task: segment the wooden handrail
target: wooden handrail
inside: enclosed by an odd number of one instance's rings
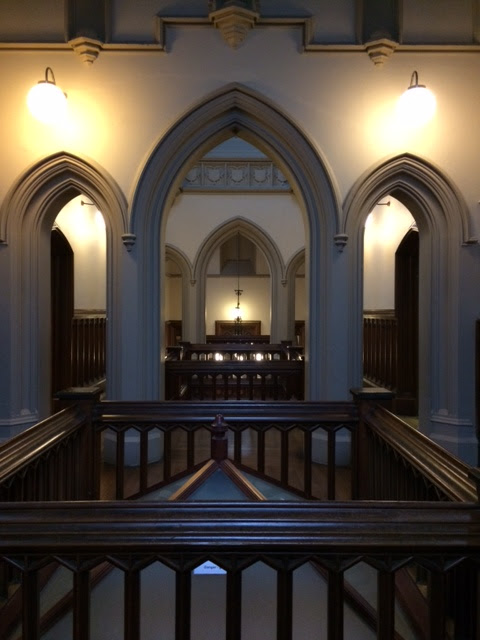
[[[369,430],[378,435],[384,443],[389,446],[400,455],[402,459],[416,469],[420,474],[443,492],[451,500],[463,502],[475,502],[477,498],[477,489],[470,467],[416,429],[406,423],[383,407],[375,405],[370,407],[367,413],[362,417]]]
[[[304,392],[303,376],[304,372],[304,363],[300,360],[226,360],[219,362],[212,360],[205,361],[204,360],[165,361],[166,393],[168,400],[256,400],[271,401],[296,399],[302,401]]]
[[[228,422],[239,421],[271,421],[288,422],[293,420],[330,421],[342,422],[347,421],[358,421],[358,408],[353,402],[304,401],[300,402],[282,401],[277,401],[273,403],[258,401],[198,402],[187,402],[179,404],[175,401],[147,402],[117,401],[110,401],[106,400],[94,405],[94,418],[106,420],[131,421],[133,416],[137,416],[139,421],[144,421],[158,422],[160,417],[166,421],[185,421],[212,422],[216,414],[221,413]]]
[[[59,412],[6,441],[0,447],[0,484],[7,482],[9,478],[23,468],[27,467],[40,457],[60,443],[86,424],[88,416],[77,406],[72,406]]]
[[[214,551],[215,555],[235,552],[297,555],[306,554],[352,554],[371,557],[393,556],[419,558],[429,554],[436,557],[471,556],[480,553],[480,505],[463,503],[363,502],[324,503],[280,502],[247,503],[235,502],[131,503],[133,502],[66,502],[0,503],[0,554],[117,554],[121,555],[189,552],[198,555]]]
[[[262,356],[268,356],[273,360],[273,356],[278,356],[278,359],[298,358],[301,350],[299,347],[292,347],[291,342],[284,342],[277,344],[272,344],[230,343],[226,342],[213,344],[211,343],[200,343],[180,342],[181,349],[174,351],[179,354],[179,359],[186,360],[191,360],[193,355],[203,354],[211,358],[217,354],[225,354],[229,355],[240,354],[246,354],[250,356],[255,356],[259,354]]]
[[[192,568],[208,559],[220,565],[227,573],[227,585],[236,582],[235,598],[227,598],[224,606],[227,619],[237,616],[237,630],[241,628],[242,570],[260,561],[276,568],[277,612],[277,638],[293,638],[293,604],[291,584],[294,569],[313,560],[324,567],[329,590],[324,610],[328,621],[327,640],[337,640],[343,636],[344,600],[344,570],[353,564],[364,561],[376,568],[379,594],[376,612],[380,638],[395,639],[394,619],[391,613],[395,597],[395,571],[406,562],[413,562],[429,572],[428,619],[428,640],[447,640],[446,628],[450,620],[464,635],[457,637],[471,637],[478,618],[477,609],[466,615],[464,608],[457,609],[446,588],[447,577],[458,590],[466,587],[456,567],[466,570],[467,575],[474,575],[474,560],[480,552],[480,505],[432,503],[313,503],[286,502],[240,503],[185,502],[181,503],[82,502],[78,503],[54,503],[0,504],[0,559],[19,567],[22,575],[23,639],[39,638],[42,621],[39,605],[38,570],[53,557],[72,570],[74,584],[72,598],[75,637],[89,638],[91,600],[96,597],[90,586],[96,566],[103,566],[105,561],[122,569],[125,592],[123,608],[125,640],[137,640],[141,637],[140,590],[142,568],[154,562],[166,564],[175,574],[175,640],[189,639],[192,620],[190,601]]]

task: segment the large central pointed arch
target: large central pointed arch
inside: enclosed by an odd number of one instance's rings
[[[306,223],[309,306],[310,310],[307,370],[307,397],[313,399],[328,396],[328,324],[333,321],[328,315],[327,305],[320,302],[329,298],[333,244],[333,238],[339,228],[339,199],[325,162],[298,126],[263,96],[244,86],[233,83],[211,95],[191,110],[167,132],[148,159],[138,182],[132,205],[131,232],[136,235],[139,276],[139,304],[140,322],[144,329],[138,354],[138,365],[146,400],[158,398],[163,385],[160,363],[163,324],[161,315],[163,254],[166,219],[174,198],[191,163],[201,158],[208,149],[233,135],[244,138],[266,153],[282,170],[295,192],[302,207]]]

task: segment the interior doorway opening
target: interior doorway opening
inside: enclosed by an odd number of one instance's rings
[[[406,416],[418,416],[418,347],[419,325],[418,319],[419,263],[419,251],[418,230],[414,219],[409,210],[397,199],[389,195],[378,202],[368,217],[365,225],[364,242],[364,300],[363,323],[363,376],[366,383],[384,387],[395,392],[393,407],[396,413]]]
[[[51,233],[51,309],[52,381],[51,385],[52,397],[58,392],[70,387],[82,387],[96,383],[106,377],[106,230],[103,215],[86,195],[78,195],[67,203],[56,216]]]

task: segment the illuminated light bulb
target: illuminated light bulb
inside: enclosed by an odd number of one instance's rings
[[[232,312],[232,316],[233,320],[238,321],[242,320],[242,312],[240,308],[240,307],[237,306],[233,308]]]
[[[433,93],[424,85],[418,84],[418,73],[414,71],[411,77],[410,85],[406,91],[401,95],[398,101],[397,108],[400,118],[407,124],[415,126],[422,126],[431,120],[435,113],[436,109],[436,99]]]
[[[63,120],[66,114],[67,104],[67,98],[65,93],[56,85],[54,75],[51,68],[47,67],[45,73],[45,80],[39,81],[35,86],[31,88],[27,96],[27,105],[32,115],[38,120],[46,124],[51,124]],[[50,73],[51,79],[48,78]]]

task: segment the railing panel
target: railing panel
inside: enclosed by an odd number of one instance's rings
[[[97,406],[93,429],[87,428],[88,418],[76,408],[60,413],[0,447],[0,492],[5,500],[52,499],[75,499],[94,496],[122,498],[145,493],[179,475],[188,473],[209,458],[208,439],[214,417],[220,408],[228,425],[231,443],[230,457],[248,470],[267,475],[272,481],[303,496],[321,499],[346,499],[353,497],[377,499],[463,500],[472,501],[477,499],[472,470],[424,436],[385,410],[369,407],[358,431],[355,405],[338,403],[181,403],[159,403],[103,403]],[[105,493],[100,488],[100,480],[110,478],[114,493]]]
[[[292,568],[315,560],[328,569],[328,640],[343,638],[346,590],[344,570],[354,563],[364,562],[378,567],[379,593],[378,620],[373,616],[371,623],[381,629],[381,638],[393,637],[392,622],[393,577],[405,561],[414,561],[427,572],[428,597],[425,601],[430,620],[429,639],[447,638],[446,627],[461,630],[470,638],[478,617],[478,610],[466,617],[464,609],[456,607],[453,595],[465,582],[459,582],[458,567],[464,567],[478,575],[477,559],[480,553],[480,505],[452,503],[343,503],[333,506],[323,503],[177,503],[27,503],[21,508],[8,503],[0,504],[0,558],[20,566],[23,576],[22,600],[24,637],[39,638],[41,623],[38,604],[39,568],[53,556],[72,569],[75,578],[71,603],[77,612],[79,637],[88,638],[86,620],[95,591],[89,593],[86,566],[97,567],[107,555],[112,566],[122,567],[125,580],[123,638],[138,639],[140,622],[140,582],[137,571],[154,558],[172,569],[176,575],[176,640],[190,637],[192,604],[192,568],[210,556],[235,575],[224,587],[239,596],[242,568],[261,562],[277,570],[277,637],[290,638],[292,626]],[[225,603],[232,602],[225,594]]]
[[[268,360],[261,362],[240,360],[236,361],[232,360],[223,362],[196,360],[183,360],[177,361],[167,360],[165,364],[166,392],[168,400],[199,400],[203,401],[224,400],[260,400],[264,401],[281,400],[302,400],[304,393],[303,379],[304,375],[304,363],[300,360]]]
[[[0,496],[2,500],[12,501],[74,499],[84,499],[91,496],[92,473],[85,453],[88,449],[88,428],[90,423],[88,415],[76,407],[72,407],[56,414],[4,443],[0,447]],[[74,460],[78,457],[85,461],[81,474],[75,472]]]
[[[397,321],[392,312],[386,313],[365,313],[363,321],[363,377],[374,383],[388,389],[395,389],[397,382]]]
[[[72,384],[77,387],[87,386],[105,377],[105,356],[106,334],[106,316],[102,314],[80,314],[74,316],[72,320],[72,343],[71,348],[72,370]]]
[[[363,488],[360,497],[364,499],[380,500],[384,499],[405,500],[442,500],[477,501],[477,491],[470,467],[448,452],[416,429],[407,424],[381,406],[369,406],[361,418],[360,424],[362,444],[361,461],[357,476],[362,479]]]

